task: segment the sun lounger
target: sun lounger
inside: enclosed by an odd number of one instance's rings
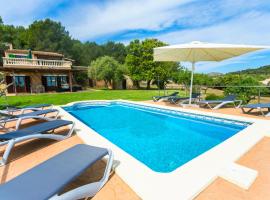
[[[109,178],[113,162],[113,155],[111,151],[107,149],[91,146],[84,144],[79,144],[63,152],[27,171],[13,179],[1,185],[0,186],[0,195],[1,199],[6,200],[69,200],[84,199],[88,197],[92,197],[102,188]],[[81,186],[71,190],[62,194],[64,188],[84,172],[97,161],[105,157],[106,155],[108,158],[105,170],[103,176],[99,181]]]
[[[209,100],[199,101],[198,104],[200,105],[207,106],[211,109],[218,109],[228,104],[232,104],[236,107],[240,107],[242,103],[242,101],[240,100],[236,100],[236,96],[234,95],[229,95],[224,98],[220,100]],[[235,104],[238,103],[238,105]],[[212,106],[215,105],[214,107]]]
[[[179,92],[175,92],[169,95],[159,96],[153,96],[152,98],[154,102],[156,102],[162,100],[167,100],[171,97],[178,95]]]
[[[248,114],[249,113],[255,109],[259,111],[263,116],[270,116],[270,103],[260,103],[256,104],[250,104],[242,106],[241,107],[241,108],[243,112],[244,113]],[[268,113],[266,115],[263,111],[263,109],[268,109]],[[243,109],[248,109],[247,111]]]
[[[8,159],[8,157],[11,151],[15,144],[25,141],[40,138],[58,140],[63,140],[70,137],[72,134],[74,127],[74,122],[70,121],[57,119],[55,120],[51,118],[46,118],[38,116],[32,116],[31,118],[47,120],[48,121],[44,122],[25,128],[21,129],[19,129],[22,119],[21,117],[17,122],[16,129],[18,130],[8,132],[3,134],[0,134],[0,146],[6,145],[5,151],[3,155],[1,162],[0,160],[0,165],[5,165]],[[54,130],[61,127],[67,126],[71,124],[71,127],[66,135],[56,134],[53,133]]]
[[[53,104],[32,104],[34,105],[25,106],[21,108],[39,108],[43,109],[49,107],[53,106],[51,105]]]
[[[39,110],[26,113],[16,115],[12,114],[4,114],[2,118],[0,118],[0,128],[6,129],[5,128],[6,123],[19,120],[20,119],[24,120],[29,119],[30,119],[34,116],[41,116],[46,117],[48,114],[55,113],[53,116],[54,120],[55,119],[58,117],[59,111],[56,109],[48,109],[44,110]]]
[[[7,107],[6,109],[2,110],[1,109],[1,113],[11,114],[18,113],[18,112],[22,114],[23,113],[30,110],[31,111],[43,110],[43,109],[47,108],[51,108],[52,106],[52,104],[35,104],[31,105],[22,107]]]
[[[185,97],[173,96],[175,97],[171,97],[167,100],[172,104],[174,104],[178,105],[183,104],[189,101],[189,97]],[[193,93],[192,96],[192,102],[197,101],[199,99],[200,93]]]

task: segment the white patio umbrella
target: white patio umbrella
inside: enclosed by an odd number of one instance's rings
[[[268,46],[243,45],[227,44],[223,44],[207,43],[196,41],[192,41],[194,42],[184,44],[174,45],[154,48],[154,61],[177,61],[175,62],[183,61],[192,63],[192,68],[190,88],[190,95],[189,104],[191,104],[192,98],[193,75],[195,70],[195,63],[201,61],[215,61],[217,62],[251,52],[264,49],[269,49],[270,47]]]

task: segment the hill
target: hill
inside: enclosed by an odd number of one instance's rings
[[[266,65],[268,66],[264,66],[257,68],[253,69],[249,69],[238,71],[227,73],[230,74],[237,74],[242,73],[240,74],[256,75],[270,75],[270,65]]]

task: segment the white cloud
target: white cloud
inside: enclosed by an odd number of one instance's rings
[[[84,40],[91,39],[105,35],[117,33],[130,30],[142,29],[147,30],[160,30],[170,26],[179,18],[179,11],[177,7],[192,1],[190,0],[140,0],[132,0],[128,1],[124,0],[113,0],[100,5],[98,4],[79,4],[75,5],[67,11],[63,11],[56,19],[61,19],[68,28],[73,36],[77,37]]]
[[[220,71],[221,69],[226,72],[231,71],[235,71],[240,69],[249,68],[253,68],[265,65],[268,65],[270,62],[269,56],[270,54],[270,50],[262,50],[252,53],[246,54],[242,56],[233,58],[219,62],[208,62],[200,63],[197,65],[197,69],[199,72],[203,72]],[[189,64],[186,65],[189,66]]]
[[[212,42],[255,43],[264,43],[269,41],[270,19],[270,14],[263,10],[269,6],[269,0],[248,1],[244,0],[221,0],[217,1],[213,0],[204,1],[196,0],[119,0],[97,1],[61,0],[0,0],[0,14],[6,23],[18,25],[28,25],[34,20],[49,17],[62,22],[74,37],[83,40],[92,40],[106,36],[140,30],[162,32],[177,24],[182,28],[178,30],[165,34],[153,34],[152,37],[157,37],[169,43],[174,43],[185,42],[193,40],[200,40]],[[61,3],[67,3],[68,6],[61,7]],[[128,40],[127,36],[124,40]]]
[[[230,43],[261,44],[270,44],[270,13],[264,13],[250,12],[238,17],[228,21],[221,23],[205,27],[190,29],[186,30],[182,30],[171,32],[167,34],[159,35],[158,38],[171,44],[193,41],[194,40],[198,40],[210,42],[226,43]]]
[[[30,24],[31,23],[35,20],[44,18],[46,16],[44,16],[51,8],[64,1],[65,0],[0,0],[0,15],[3,19],[4,22],[9,24],[25,26]]]

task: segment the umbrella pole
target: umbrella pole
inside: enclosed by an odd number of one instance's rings
[[[190,105],[191,105],[192,97],[192,93],[193,83],[193,79],[195,68],[195,62],[192,62],[192,69],[191,76],[190,89],[189,104]]]

